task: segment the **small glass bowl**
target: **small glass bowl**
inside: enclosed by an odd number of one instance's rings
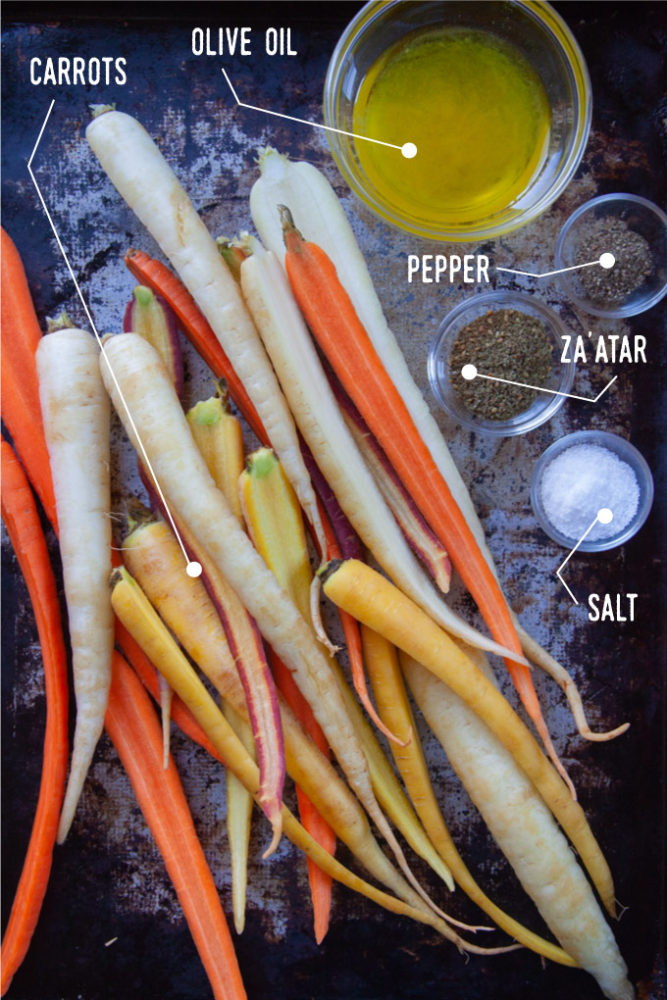
[[[562,336],[567,333],[558,316],[552,310],[530,295],[511,291],[499,290],[474,296],[459,304],[444,319],[427,358],[428,375],[432,390],[439,403],[464,427],[479,432],[502,437],[523,434],[536,428],[551,418],[562,406],[574,380],[575,366],[559,362],[562,352]],[[480,417],[469,411],[452,385],[450,363],[451,352],[460,330],[474,319],[501,308],[520,311],[536,318],[543,324],[552,348],[552,368],[548,382],[543,388],[550,391],[538,392],[535,400],[527,410],[507,420],[491,420]]]
[[[625,223],[628,229],[644,237],[650,247],[653,264],[653,269],[641,286],[619,301],[593,300],[582,281],[582,269],[567,271],[559,276],[561,286],[571,300],[588,313],[602,317],[619,318],[638,314],[647,310],[660,301],[667,292],[667,215],[657,206],[643,197],[624,193],[612,193],[597,197],[580,206],[567,221],[559,234],[555,251],[555,264],[557,269],[572,267],[581,262],[581,256],[586,250],[587,231],[592,223],[602,219],[618,219]],[[596,248],[587,259],[596,260],[604,249]],[[612,252],[614,247],[609,247],[607,252]]]
[[[523,0],[371,0],[361,8],[344,31],[332,55],[324,86],[324,117],[333,156],[347,183],[366,205],[387,222],[426,239],[458,242],[487,240],[523,226],[544,212],[562,193],[577,170],[587,144],[592,114],[592,96],[588,71],[580,48],[564,20],[548,3]],[[548,146],[541,166],[524,191],[503,209],[481,219],[475,214],[470,218],[443,224],[404,213],[376,190],[361,164],[354,145],[353,109],[363,81],[376,60],[395,44],[416,31],[449,26],[486,31],[518,49],[541,79],[551,107],[551,125]]]
[[[566,548],[572,549],[580,542],[578,538],[570,538],[558,531],[548,519],[542,502],[541,491],[542,478],[546,468],[556,457],[574,445],[591,444],[607,448],[631,467],[636,477],[639,488],[639,500],[637,509],[631,521],[617,534],[595,540],[585,539],[577,547],[577,551],[590,552],[606,551],[620,546],[634,536],[645,522],[651,509],[654,493],[653,478],[648,464],[641,453],[624,438],[608,432],[596,430],[574,432],[552,443],[541,456],[535,466],[531,480],[530,497],[533,510],[539,525],[551,539]],[[604,507],[604,498],[601,498],[600,507]]]

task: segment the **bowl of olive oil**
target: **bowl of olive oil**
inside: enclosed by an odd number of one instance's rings
[[[558,197],[574,174],[585,150],[591,119],[590,85],[584,60],[567,26],[549,4],[514,0],[388,0],[372,0],[363,7],[344,32],[331,59],[325,84],[324,111],[332,152],[346,180],[364,203],[388,222],[426,238],[444,241],[481,241],[510,231],[537,217]]]

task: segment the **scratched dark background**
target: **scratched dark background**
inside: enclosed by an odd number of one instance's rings
[[[442,415],[440,420],[481,514],[507,590],[523,621],[573,670],[595,728],[631,721],[630,733],[610,745],[586,743],[576,735],[558,690],[538,677],[556,741],[613,871],[624,916],[614,928],[640,998],[664,998],[664,633],[664,550],[661,531],[665,480],[665,310],[662,306],[629,321],[595,321],[573,310],[557,284],[504,277],[502,286],[529,289],[557,308],[573,332],[642,333],[648,338],[649,364],[577,372],[582,392],[618,373],[618,382],[599,407],[568,403],[550,423],[520,439],[490,440],[463,431]],[[320,131],[235,109],[218,71],[221,60],[192,57],[189,38],[192,26],[251,24],[258,34],[269,25],[290,24],[298,58],[277,58],[223,59],[242,101],[321,121],[321,94],[328,58],[358,3],[3,4],[2,121],[2,222],[21,251],[40,319],[66,308],[78,324],[86,321],[25,168],[52,96],[57,102],[34,165],[37,176],[99,329],[116,328],[133,283],[120,262],[128,245],[155,248],[103,177],[83,138],[89,103],[115,101],[155,134],[213,231],[230,234],[251,225],[247,202],[257,149],[267,143],[322,166],[341,196],[367,257],[384,305],[417,379],[427,393],[424,357],[443,313],[471,291],[406,286],[405,255],[428,248],[372,219],[344,187]],[[31,948],[8,993],[9,1000],[201,1000],[211,993],[178,905],[109,740],[103,737],[69,841],[56,851],[49,890]],[[247,925],[235,945],[250,1000],[405,1000],[435,995],[455,1000],[521,1000],[538,994],[546,1000],[593,1000],[601,995],[589,975],[548,965],[526,952],[466,962],[433,932],[335,888],[332,927],[320,948],[314,944],[304,864],[286,843],[269,863],[260,861],[267,831],[258,817],[252,841]],[[578,175],[556,205],[538,222],[483,248],[497,263],[525,269],[550,270],[557,231],[573,209],[597,193],[624,189],[660,201],[664,192],[667,104],[664,94],[666,7],[660,3],[571,3],[556,4],[581,44],[591,74],[594,98],[593,132]],[[638,592],[636,622],[588,624],[583,607],[574,608],[552,574],[565,555],[540,532],[529,508],[528,487],[533,462],[552,440],[579,427],[599,427],[628,436],[646,456],[657,482],[655,508],[640,535],[621,549],[601,555],[576,555],[567,582],[582,599],[590,591]],[[6,920],[32,822],[39,779],[44,705],[32,615],[10,546],[2,539],[2,799],[3,927]],[[427,752],[447,816],[468,864],[502,905],[537,928],[540,920],[522,895],[431,739]],[[231,911],[222,778],[218,769],[174,732],[173,749],[228,916]],[[124,88],[42,88],[29,85],[28,62],[31,55],[125,56],[129,81]],[[463,919],[480,920],[459,892],[448,907]],[[416,869],[441,902],[443,895],[427,871]],[[190,358],[192,392],[201,372]]]

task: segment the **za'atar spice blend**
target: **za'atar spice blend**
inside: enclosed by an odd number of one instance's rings
[[[552,368],[552,348],[544,324],[536,317],[515,309],[507,308],[489,311],[462,327],[452,347],[450,361],[452,385],[464,405],[474,416],[489,420],[506,421],[526,411],[538,396],[535,390],[495,381],[499,378],[540,387],[546,385]],[[480,374],[492,376],[494,380],[477,377],[467,381],[461,374],[462,367],[473,364]]]

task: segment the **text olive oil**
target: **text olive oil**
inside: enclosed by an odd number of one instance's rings
[[[400,212],[427,224],[454,225],[480,221],[516,202],[539,169],[546,154],[550,123],[550,106],[540,79],[518,50],[485,31],[445,28],[416,33],[384,53],[369,70],[361,85],[354,105],[354,132],[400,146],[410,141],[418,147],[416,157],[407,160],[398,150],[371,142],[355,141],[355,148],[360,164],[380,197]]]

